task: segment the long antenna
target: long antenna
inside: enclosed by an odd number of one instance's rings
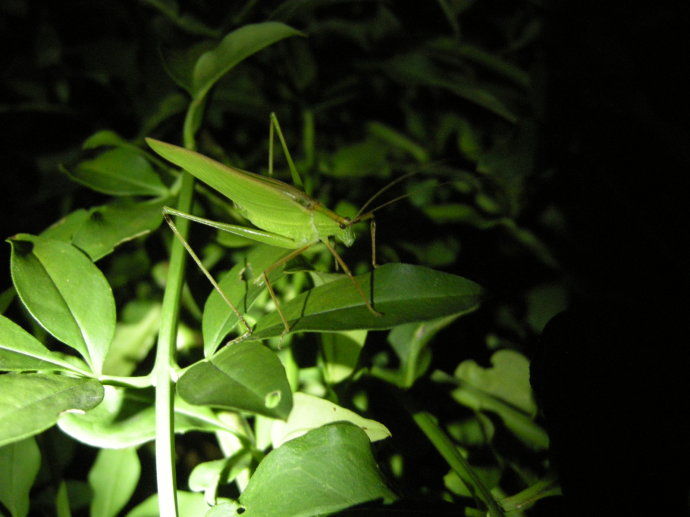
[[[383,187],[368,199],[366,203],[362,206],[356,215],[352,220],[358,220],[363,213],[370,204],[378,197],[386,191],[395,185],[413,175],[418,173],[414,171],[405,174],[393,180]],[[378,207],[370,212],[371,213],[376,210],[391,203],[388,202]],[[394,200],[398,200],[407,196],[403,196]]]

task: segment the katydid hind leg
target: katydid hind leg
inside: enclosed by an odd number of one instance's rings
[[[228,344],[236,343],[244,340],[250,336],[253,331],[241,313],[231,301],[223,290],[203,264],[189,243],[181,234],[172,220],[168,207],[163,207],[163,216],[173,233],[180,241],[195,263],[206,277],[214,288],[219,294],[223,300],[230,308],[237,317],[239,321],[245,330],[244,333],[228,342]],[[175,211],[175,215],[182,216],[180,212]]]

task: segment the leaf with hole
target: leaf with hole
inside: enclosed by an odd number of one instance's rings
[[[282,364],[274,352],[258,343],[246,341],[227,346],[208,359],[196,363],[186,370],[179,380],[177,386],[177,392],[183,399],[192,404],[213,406],[246,411],[275,418],[286,419],[292,407],[292,393]]]

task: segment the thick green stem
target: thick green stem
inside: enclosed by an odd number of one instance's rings
[[[184,283],[184,275],[186,256],[183,246],[178,239],[173,239],[172,243],[166,287],[163,300],[155,366],[153,374],[156,391],[155,401],[156,419],[156,465],[159,505],[159,514],[168,517],[177,517],[174,429],[174,385],[171,375],[176,369],[175,350],[181,296]],[[191,212],[194,186],[194,178],[184,171],[182,178],[177,208],[181,211]],[[187,148],[194,149],[194,133],[192,120],[197,115],[198,103],[192,103],[187,113],[184,128],[184,143]],[[189,220],[181,219],[176,227],[185,238],[188,234]]]
[[[491,517],[503,517],[504,513],[499,505],[490,492],[488,488],[474,472],[467,461],[460,453],[447,435],[439,426],[434,419],[429,413],[423,411],[419,411],[412,414],[413,419],[438,451],[443,457],[451,468],[455,471],[462,480],[471,484],[471,489],[476,492],[477,496],[486,506]]]

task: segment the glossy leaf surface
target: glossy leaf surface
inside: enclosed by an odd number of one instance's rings
[[[286,422],[275,421],[271,428],[272,446],[276,448],[287,442],[305,434],[311,430],[333,422],[346,421],[358,426],[365,432],[371,441],[378,441],[391,436],[390,431],[381,423],[374,420],[363,418],[355,412],[324,399],[304,393],[294,393],[293,398],[293,408]]]
[[[282,306],[283,311],[293,331],[325,331],[367,329],[387,329],[404,323],[424,321],[446,315],[467,313],[479,307],[482,291],[477,284],[465,278],[419,266],[404,264],[386,264],[369,273],[355,277],[357,281],[373,304],[374,308],[383,314],[378,317],[370,313],[349,278],[345,277],[339,280],[322,285],[304,293]],[[280,335],[284,329],[277,313],[272,313],[259,320],[250,339],[258,339]]]
[[[88,476],[89,484],[93,491],[93,497],[90,508],[90,517],[115,517],[130,499],[138,483],[141,469],[141,465],[136,451],[133,447],[123,449],[101,449],[98,454]]]
[[[81,162],[72,170],[63,169],[74,180],[92,189],[106,194],[123,196],[132,195],[163,196],[167,194],[167,190],[147,160],[140,153],[124,147],[106,151],[93,159]]]
[[[95,373],[100,374],[103,361],[115,330],[115,304],[111,288],[100,270],[80,251],[65,242],[20,233],[9,240],[12,245],[11,268],[13,282],[22,301],[34,318],[57,339],[72,347],[82,354]]]
[[[30,501],[29,493],[40,467],[41,461],[41,454],[34,438],[29,438],[0,447],[0,501],[13,517],[25,517],[29,512]]]
[[[180,378],[177,385],[178,394],[190,404],[207,405],[247,411],[275,418],[285,419],[289,415],[292,404],[292,393],[282,364],[273,351],[257,343],[245,341],[227,346],[209,359],[201,361],[190,367]]]
[[[55,424],[61,413],[68,410],[87,411],[100,403],[103,397],[103,387],[99,382],[93,379],[68,377],[55,374],[24,374],[10,373],[0,376],[0,446],[40,433]]]
[[[371,451],[369,439],[360,428],[352,424],[343,422],[323,426],[287,443],[268,454],[260,464],[240,498],[245,510],[242,514],[246,517],[275,515],[290,516],[313,516],[333,513],[357,504],[380,499],[390,501],[396,498],[383,481]]]
[[[262,281],[259,285],[255,281],[265,269],[287,254],[289,250],[263,245],[257,245],[242,263],[235,265],[221,280],[219,285],[230,301],[237,307],[241,314],[245,314],[262,291],[266,288]],[[218,292],[214,289],[209,296],[204,307],[202,322],[202,330],[204,342],[204,355],[209,358],[217,349],[228,334],[238,323],[237,316],[221,297]],[[284,267],[280,267],[271,272],[269,279],[274,283],[280,276]]]
[[[71,371],[83,374],[88,374],[88,366],[78,358],[57,352],[51,351],[30,334],[13,322],[0,314],[0,371],[30,371],[34,370],[47,371]]]

